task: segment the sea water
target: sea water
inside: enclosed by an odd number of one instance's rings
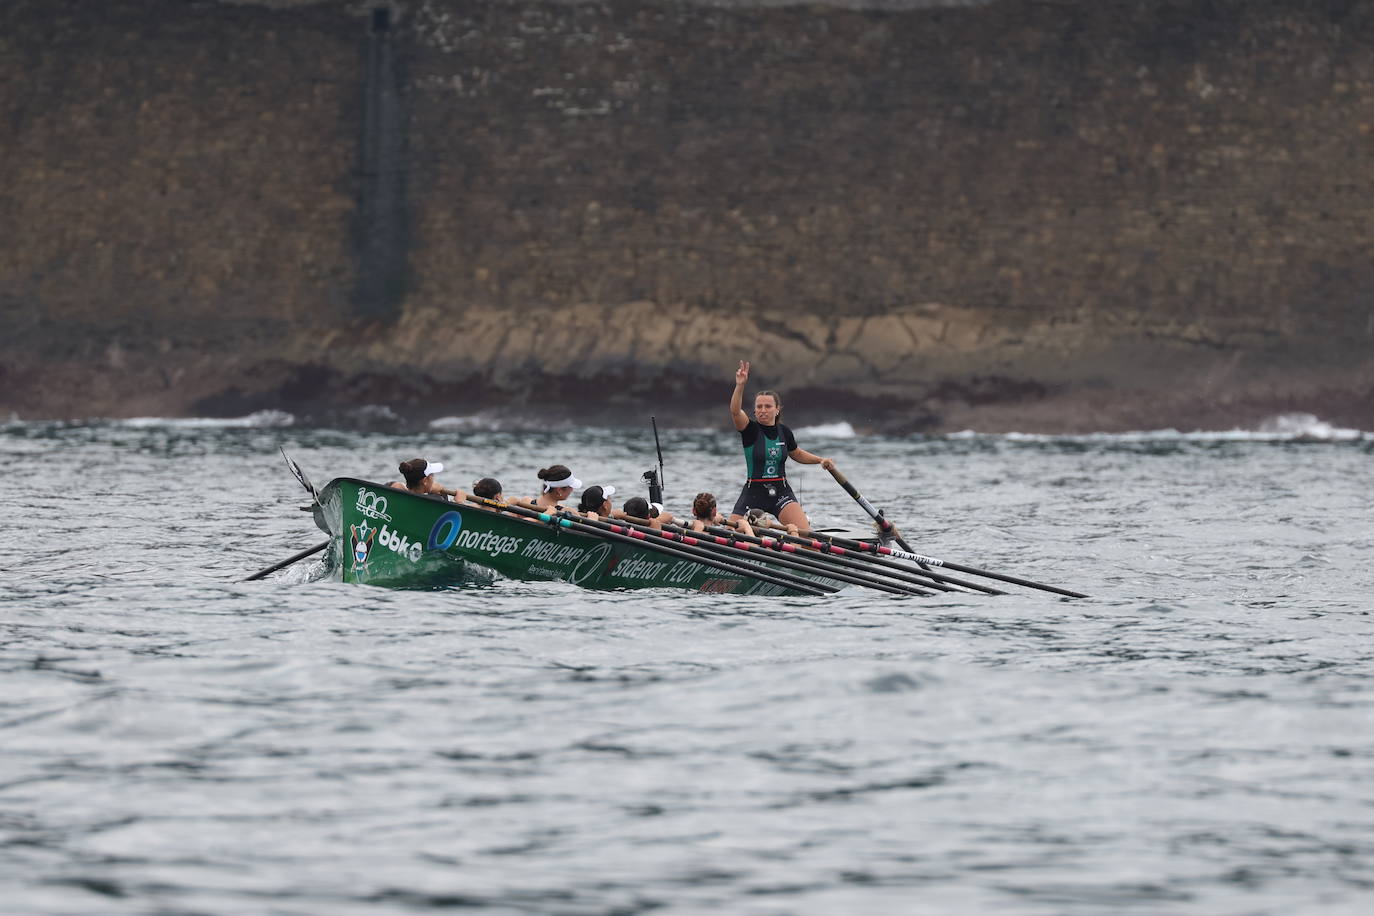
[[[745,598],[662,591],[595,593],[562,584],[499,580],[489,586],[412,592],[340,584],[314,558],[257,583],[243,577],[322,539],[277,451],[282,445],[320,485],[335,475],[391,480],[403,458],[442,460],[449,486],[495,475],[510,493],[533,494],[537,468],[565,462],[588,484],[614,484],[625,497],[657,461],[650,431],[505,429],[457,419],[401,434],[302,428],[284,414],[233,421],[11,422],[0,428],[5,559],[0,568],[0,902],[5,913],[401,913],[454,907],[495,914],[703,913],[822,914],[1367,913],[1374,904],[1374,602],[1371,437],[1304,420],[1252,431],[1091,436],[861,437],[844,425],[798,430],[802,447],[831,458],[921,553],[1090,593],[1075,601],[1032,590],[905,599],[855,587],[826,598]],[[732,503],[744,468],[733,432],[662,430],[669,508],[684,510],[700,489]],[[792,479],[815,525],[863,530],[867,518],[820,468],[801,466]]]

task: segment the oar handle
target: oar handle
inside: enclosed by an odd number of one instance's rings
[[[833,463],[827,470],[842,487],[873,519],[885,534],[896,534],[895,526],[885,518],[882,512],[873,507]]]

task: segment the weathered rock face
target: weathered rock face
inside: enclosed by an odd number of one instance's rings
[[[648,401],[720,411],[737,358],[753,359],[758,381],[789,393],[789,407],[889,428],[1081,429],[1245,423],[1277,410],[1306,409],[1348,424],[1374,422],[1374,257],[1374,4],[1366,2],[1003,2],[978,7],[894,12],[619,5],[410,3],[381,23],[354,3],[280,9],[142,0],[17,0],[0,9],[0,320],[0,410],[63,416],[224,411],[381,401],[434,414],[513,403],[616,414]],[[368,94],[369,43],[386,42],[402,118],[404,180],[387,184],[374,164],[377,88]],[[399,257],[377,261],[378,211],[400,219],[381,238]],[[382,185],[404,193],[391,211],[370,196]]]

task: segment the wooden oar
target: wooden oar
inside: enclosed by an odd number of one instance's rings
[[[792,552],[799,546],[818,551],[810,556],[819,561],[843,566],[858,574],[882,576],[898,579],[941,591],[950,592],[963,588],[994,595],[1006,594],[996,589],[926,570],[918,570],[891,560],[846,549],[811,538],[783,534],[780,538],[753,538],[764,547]],[[712,526],[707,530],[738,539],[747,539],[746,535],[722,526]],[[784,526],[770,523],[769,528],[785,532]]]
[[[809,551],[799,551],[795,545],[766,537],[749,536],[728,527],[712,526],[705,532],[698,534],[689,529],[671,525],[664,527],[677,534],[733,549],[745,549],[760,560],[807,569],[812,572],[855,584],[890,592],[927,596],[932,594],[924,589],[932,588],[938,591],[954,591],[955,589],[924,579],[918,579],[904,568],[902,574],[893,574],[883,570],[875,570],[875,564],[850,560]]]
[[[779,537],[790,543],[814,549],[828,556],[847,557],[850,562],[862,564],[868,568],[879,567],[891,574],[899,571],[907,576],[918,577],[992,595],[1001,595],[1007,593],[994,588],[934,571],[925,565],[918,568],[885,557],[835,545],[836,536],[816,529],[800,532],[796,536],[786,533],[786,527],[776,523],[769,523],[764,527],[781,532]]]
[[[578,518],[570,513],[564,513],[563,517],[606,531],[628,535],[640,543],[655,543],[654,538],[660,538],[673,543],[674,548],[685,551],[695,559],[701,560],[705,557],[714,557],[736,566],[748,575],[758,577],[759,566],[703,540],[693,537],[685,537],[673,532],[633,523],[623,520],[616,522]],[[769,574],[788,580],[795,580],[831,592],[838,588],[820,585],[795,573],[772,568]],[[815,571],[800,564],[782,564],[775,565],[811,572]],[[826,577],[839,579],[825,572]]]
[[[1079,598],[1090,597],[1084,594],[1009,575],[997,573],[882,545],[835,536],[822,535],[815,532],[805,532],[825,540],[858,551],[912,561],[927,567],[939,567],[1058,594],[1068,597]]]
[[[883,534],[895,540],[904,550],[911,551],[910,547],[902,538],[895,525],[886,519],[882,511],[875,508],[863,496],[833,464],[827,470],[842,487],[876,522]]]
[[[510,503],[499,503],[470,495],[468,499],[475,503],[605,539],[631,543],[649,550],[683,559],[690,559],[721,570],[815,596],[828,594],[838,590],[800,577],[778,571],[767,571],[692,547],[651,540],[642,532],[627,527],[607,525],[605,529],[588,523],[588,520],[557,516]]]
[[[282,561],[257,572],[242,581],[253,581],[261,579],[269,574],[323,550],[329,545],[330,541],[326,540],[320,544],[302,551]]]
[[[787,568],[809,572],[848,583],[894,594],[928,596],[932,593],[905,583],[879,580],[844,569],[818,558],[791,553],[785,556],[770,551],[751,549],[758,545],[766,548],[770,546],[756,538],[751,540],[741,536],[737,539],[710,535],[702,536],[677,526],[670,525],[660,529],[637,525],[638,530],[668,538],[690,546],[702,546],[709,550],[722,549],[726,551],[743,552],[758,560]]]

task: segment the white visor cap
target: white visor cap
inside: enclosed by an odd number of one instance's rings
[[[429,476],[443,472],[444,466],[442,463],[431,463],[427,461],[424,471],[424,476]]]
[[[555,488],[570,487],[574,489],[578,489],[582,487],[583,483],[574,476],[571,475],[566,478],[561,480],[549,480],[544,482],[543,487],[544,491],[547,492]]]

